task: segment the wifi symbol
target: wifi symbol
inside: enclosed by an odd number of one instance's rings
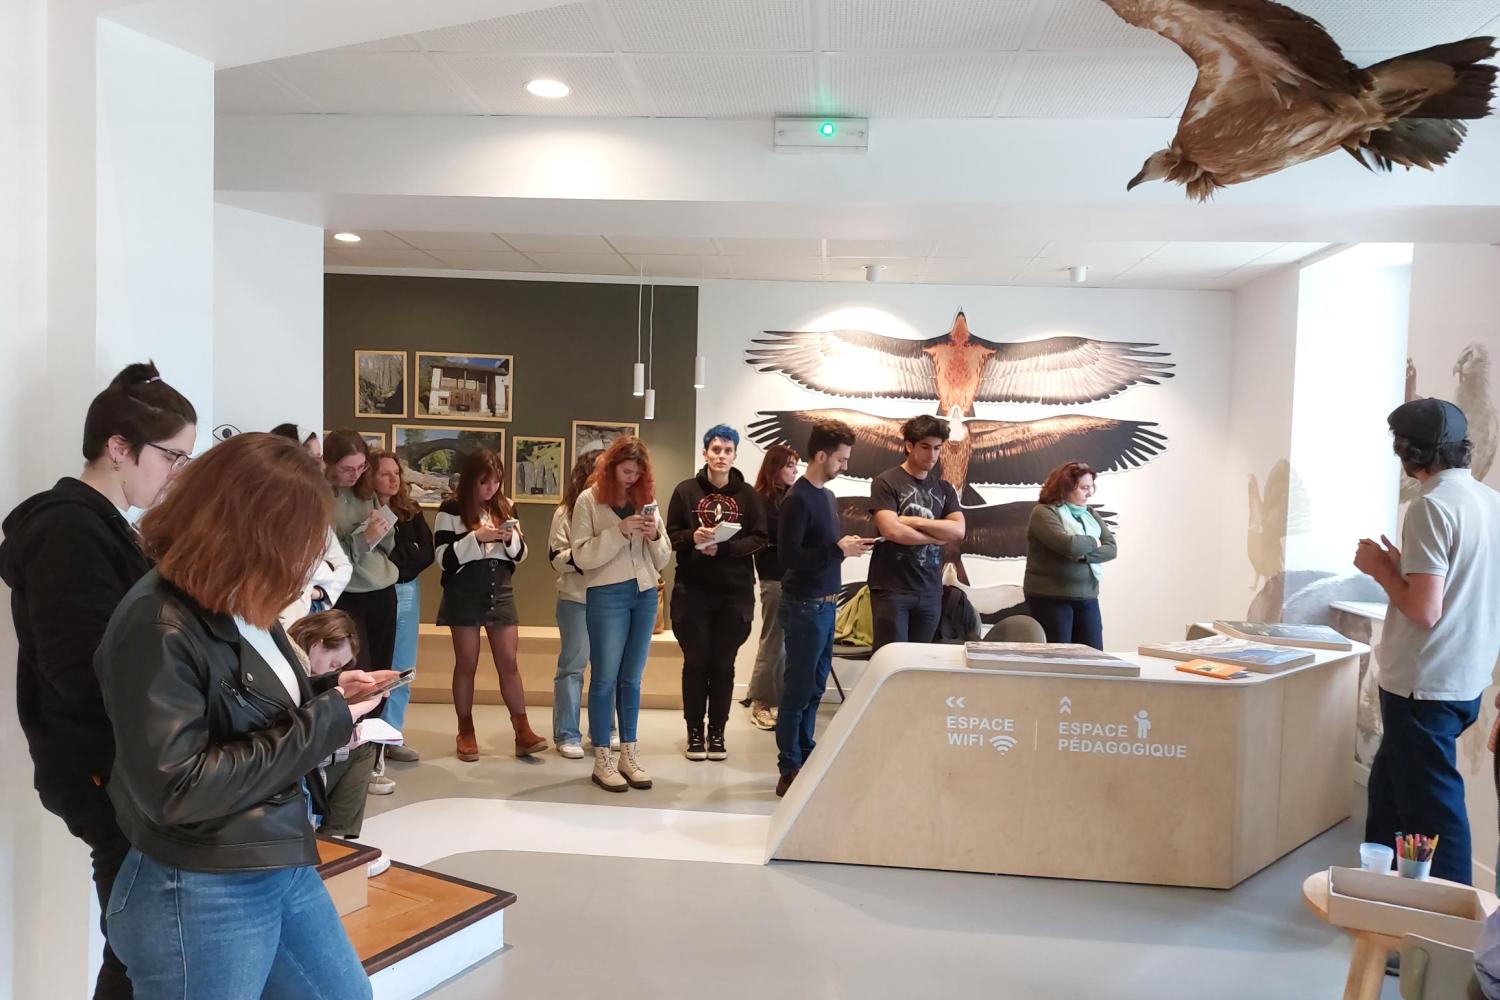
[[[1018,742],[1013,738],[1006,735],[998,735],[991,738],[989,742],[997,751],[1003,754],[1007,752],[1015,746]]]

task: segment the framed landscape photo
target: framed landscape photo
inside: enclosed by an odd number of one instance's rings
[[[392,446],[405,468],[405,485],[408,495],[424,507],[437,507],[455,494],[464,458],[477,448],[489,449],[498,455],[504,456],[505,430],[496,428],[395,424],[392,429]]]
[[[511,470],[512,480],[511,498],[514,502],[555,505],[561,502],[565,484],[564,453],[566,441],[560,438],[523,436],[515,435],[512,440]]]
[[[355,350],[355,418],[406,417],[407,354],[403,351]]]
[[[386,434],[382,432],[359,431],[359,435],[365,442],[368,448],[372,450],[385,450]]]
[[[445,354],[416,352],[417,376],[413,415],[419,417],[475,421],[510,421],[512,416],[513,382],[513,355]]]
[[[573,420],[572,427],[573,462],[577,461],[578,457],[592,451],[602,451],[608,448],[617,438],[625,436],[634,436],[639,434],[639,424],[631,422],[618,422],[583,420]]]

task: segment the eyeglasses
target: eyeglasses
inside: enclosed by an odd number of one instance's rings
[[[167,448],[151,442],[147,442],[148,446],[162,452],[171,459],[171,470],[175,472],[181,469],[192,460],[191,454],[179,450]]]

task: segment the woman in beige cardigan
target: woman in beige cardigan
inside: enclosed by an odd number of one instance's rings
[[[1073,461],[1053,470],[1040,492],[1039,500],[1030,517],[1027,534],[1028,550],[1023,588],[1031,616],[1042,625],[1049,643],[1076,643],[1102,649],[1102,624],[1098,596],[1103,563],[1116,558],[1117,548],[1110,526],[1087,509],[1095,488],[1095,474],[1088,465]]]
[[[600,460],[591,484],[574,505],[570,529],[573,562],[583,574],[586,591],[586,616],[592,674],[589,687],[589,721],[595,756],[592,781],[610,792],[651,788],[651,778],[639,762],[636,733],[641,683],[658,609],[657,581],[672,552],[655,499],[649,453],[638,437],[617,438]],[[616,707],[619,715],[621,750],[617,759],[608,748]]]

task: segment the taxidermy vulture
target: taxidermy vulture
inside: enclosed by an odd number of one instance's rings
[[[1170,362],[1148,360],[1168,355],[1145,350],[1155,344],[1110,342],[1080,337],[1053,337],[1029,342],[999,343],[970,334],[964,312],[958,312],[949,333],[926,340],[884,336],[857,330],[815,332],[765,331],[767,338],[754,341],[767,347],[749,349],[747,363],[762,372],[783,374],[805,388],[832,395],[855,398],[888,398],[936,402],[938,414],[973,416],[975,402],[1073,404],[1106,399],[1137,383],[1156,385],[1158,379],[1172,377]]]
[[[966,535],[961,541],[944,545],[942,553],[944,566],[952,565],[962,583],[970,582],[961,557],[967,555],[991,559],[1023,559],[1027,552],[1027,530],[1031,514],[1036,505],[1033,500],[964,508]],[[841,527],[845,533],[875,538],[879,533],[874,524],[869,497],[838,497]],[[1116,514],[1097,505],[1090,505],[1090,510],[1102,521],[1114,527]]]
[[[1458,379],[1454,402],[1465,414],[1469,428],[1469,437],[1473,444],[1472,474],[1475,480],[1484,481],[1492,470],[1500,438],[1500,418],[1497,414],[1490,376],[1491,366],[1489,351],[1482,343],[1471,343],[1459,356],[1453,370]]]
[[[1102,473],[1140,466],[1165,448],[1166,439],[1152,423],[1070,414],[1030,421],[1006,421],[960,418],[956,412],[950,420],[951,438],[944,446],[937,473],[958,491],[965,505],[985,502],[969,483],[1003,486],[1040,484],[1055,467],[1069,461],[1083,461]],[[855,479],[871,479],[906,459],[901,418],[882,417],[847,409],[830,408],[792,411],[761,411],[762,418],[748,427],[751,438],[764,449],[780,442],[796,447],[805,440],[818,420],[841,420],[852,428],[857,438],[845,476]]]
[[[1271,0],[1104,0],[1125,22],[1163,35],[1194,61],[1198,74],[1171,146],[1151,155],[1126,189],[1152,179],[1184,184],[1190,197],[1205,201],[1219,187],[1252,180],[1343,148],[1368,169],[1390,170],[1394,164],[1430,168],[1444,163],[1458,149],[1467,131],[1463,120],[1488,116],[1497,68],[1480,63],[1497,53],[1491,37],[1476,37],[1424,49],[1361,68],[1351,64],[1319,22]]]

